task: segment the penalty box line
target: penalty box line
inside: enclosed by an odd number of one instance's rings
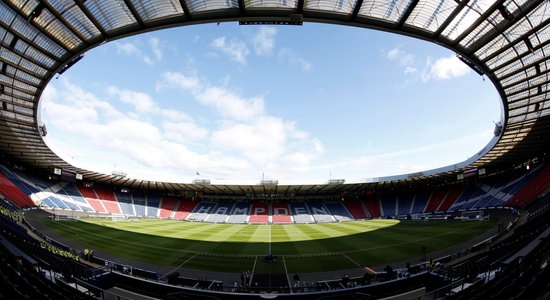
[[[350,261],[354,264],[358,266],[360,268],[361,268],[363,267],[354,260],[347,256],[345,253],[341,252],[342,253],[338,253],[340,254]]]

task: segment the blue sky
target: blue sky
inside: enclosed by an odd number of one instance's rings
[[[419,40],[377,31],[347,27],[308,23],[303,26],[240,26],[234,22],[168,29],[111,42],[89,51],[82,60],[57,79],[51,81],[42,96],[42,118],[48,129],[47,144],[59,155],[74,165],[109,174],[116,168],[135,178],[189,183],[196,178],[207,178],[219,183],[258,183],[262,178],[277,179],[281,183],[323,183],[332,177],[356,183],[367,178],[416,172],[461,162],[484,147],[492,136],[493,122],[500,120],[500,99],[494,87],[462,63],[447,49]]]

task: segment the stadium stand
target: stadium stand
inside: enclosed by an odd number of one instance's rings
[[[235,203],[235,204],[231,213],[227,219],[227,223],[241,224],[248,223],[250,204],[249,202],[238,202],[240,203]]]
[[[373,218],[378,218],[382,216],[380,205],[380,203],[376,195],[367,195],[365,201],[365,205],[369,214]]]
[[[394,194],[390,194],[392,195],[380,195],[379,199],[381,206],[381,215],[386,217],[389,216],[396,216],[397,214],[397,208],[398,200],[396,195]]]
[[[324,205],[323,203],[319,202],[310,202],[306,204],[308,206],[311,213],[316,222],[320,223],[335,222],[336,220],[329,211]]]
[[[122,213],[129,216],[136,216],[135,208],[132,201],[132,197],[130,193],[124,192],[115,192],[115,195],[122,210]]]
[[[401,216],[405,216],[410,214],[415,194],[402,194],[398,196],[398,202],[397,200],[398,206],[397,215]]]
[[[219,202],[214,209],[212,209],[205,221],[215,223],[225,223],[229,216],[229,213],[233,210],[234,204],[235,203],[223,202]]]
[[[141,217],[145,217],[146,215],[146,195],[139,193],[132,193],[132,198],[136,215],[136,216]]]
[[[147,203],[146,207],[147,211],[146,212],[146,216],[151,217],[159,217],[159,210],[161,199],[161,197],[157,195],[153,194],[149,194],[147,197]]]
[[[9,199],[15,204],[20,207],[31,207],[36,206],[33,201],[10,181],[7,176],[5,176],[3,172],[0,172],[0,192]]]
[[[172,216],[173,219],[180,220],[185,220],[185,219],[189,220],[190,213],[195,209],[196,203],[190,200],[186,199],[180,199],[176,208]]]
[[[314,223],[314,219],[312,215],[309,211],[305,203],[291,203],[290,205],[293,216],[294,222],[297,223]]]
[[[272,222],[278,224],[283,224],[292,223],[292,217],[288,203],[284,202],[281,202],[277,203],[273,203],[272,206]]]
[[[343,202],[347,209],[352,215],[355,219],[365,219],[369,217],[365,211],[365,209],[362,204],[362,202],[357,199],[350,199]]]
[[[439,206],[437,207],[436,212],[444,212],[448,211],[458,198],[463,192],[464,191],[464,187],[460,186],[455,186],[450,188],[448,192],[446,193],[444,198],[441,202]]]
[[[205,221],[213,211],[216,204],[215,202],[199,202],[191,212],[186,219],[186,220],[191,221]],[[181,200],[180,205],[184,202],[182,201]]]
[[[112,190],[110,190],[106,188],[99,187],[95,187],[94,189],[98,197],[101,201],[103,205],[107,210],[109,213],[114,214],[120,214],[123,212],[122,211],[115,197],[115,195]]]
[[[173,214],[175,209],[179,206],[179,202],[177,199],[170,197],[162,197],[161,200],[159,216],[161,218],[171,218]]]
[[[523,208],[530,204],[539,194],[547,192],[550,188],[550,165],[548,164],[540,168],[542,169],[537,173],[532,180],[527,183],[523,185],[524,187],[516,193],[515,193],[513,197],[506,202],[506,205]]]
[[[267,224],[269,221],[269,216],[270,214],[269,207],[266,203],[253,202],[251,207],[249,219],[249,223],[252,224]]]
[[[324,205],[327,208],[337,221],[347,221],[354,220],[353,216],[350,213],[346,208],[341,202],[325,202]]]
[[[432,213],[436,212],[436,211],[443,201],[447,195],[448,193],[448,189],[439,189],[433,192],[432,192],[428,200],[428,202],[425,211],[427,213]]]
[[[428,201],[430,195],[427,193],[418,191],[414,196],[411,210],[411,214],[423,214],[427,205]]]
[[[98,198],[96,193],[93,188],[80,185],[77,186],[77,187],[82,196],[86,199],[96,213],[102,213],[100,214],[108,213],[108,211],[103,204]]]

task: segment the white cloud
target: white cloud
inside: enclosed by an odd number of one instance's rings
[[[253,44],[256,54],[262,56],[271,55],[275,45],[275,37],[277,33],[277,29],[273,27],[262,26],[253,38]]]
[[[78,166],[109,173],[114,167],[127,171],[130,176],[147,179],[146,173],[158,176],[161,171],[146,171],[150,168],[163,169],[178,174],[184,173],[193,176],[197,170],[212,177],[255,178],[263,171],[282,179],[289,176],[289,171],[302,173],[310,171],[312,162],[322,156],[324,149],[320,141],[309,136],[307,132],[298,130],[295,123],[269,114],[266,110],[263,97],[244,97],[227,88],[228,80],[221,86],[212,85],[192,72],[188,74],[167,72],[162,75],[157,85],[160,91],[169,88],[179,89],[182,93],[191,95],[196,102],[213,109],[220,118],[218,122],[210,122],[211,128],[203,127],[185,112],[160,106],[153,97],[146,93],[110,86],[104,89],[113,102],[109,102],[64,79],[57,82],[55,87],[50,85],[44,93],[43,103],[45,120],[51,129],[47,139],[61,135],[63,141],[69,141],[76,149],[64,147],[64,142],[52,141],[47,143],[53,147],[63,147],[57,153],[71,156],[71,162]],[[119,104],[131,104],[134,110],[122,109]],[[177,181],[190,180],[182,177]]]
[[[295,53],[292,49],[288,48],[282,48],[279,52],[279,58],[288,62],[293,65],[301,67],[302,70],[307,72],[311,70],[312,68],[312,64],[304,58]]]
[[[457,78],[464,76],[470,72],[470,68],[456,57],[455,55],[448,57],[444,58],[440,58],[431,66],[430,73],[430,77],[439,80],[445,80]]]
[[[107,89],[108,94],[112,96],[116,97],[121,101],[128,104],[132,105],[137,112],[141,113],[145,113],[150,112],[155,106],[153,99],[149,95],[144,93],[127,90],[120,89],[111,85]]]
[[[156,60],[158,61],[162,60],[163,56],[163,53],[160,46],[160,42],[158,38],[153,37],[151,38],[150,38],[148,42],[154,55]]]
[[[223,53],[229,56],[230,59],[241,64],[246,65],[247,61],[246,58],[249,54],[249,49],[243,41],[236,39],[232,39],[228,42],[226,41],[226,37],[224,36],[213,40],[210,45]]]
[[[209,106],[215,109],[223,117],[235,120],[248,120],[264,113],[264,100],[260,97],[244,98],[232,91],[223,87],[211,86],[203,82],[194,74],[187,75],[187,74],[172,72],[166,72],[161,75],[162,80],[156,84],[159,89],[167,87],[176,87],[185,92],[191,92],[194,97],[201,103]]]
[[[152,55],[147,53],[141,49],[146,49],[140,41],[138,40],[132,42],[128,41],[116,42],[114,44],[116,48],[117,53],[129,56],[132,56],[150,66],[153,66],[157,63],[161,61],[163,57],[163,53],[160,40],[157,38],[153,37],[148,40],[149,49],[152,53]]]
[[[396,61],[402,66],[410,66],[414,64],[415,62],[415,57],[413,54],[407,53],[404,51],[398,48],[393,48],[386,53],[386,57],[391,61]]]
[[[202,103],[215,108],[218,112],[218,113],[224,117],[237,120],[248,120],[264,113],[264,101],[262,97],[244,98],[227,89],[219,87],[209,87],[196,94],[197,99]]]
[[[469,67],[459,60],[456,56],[444,57],[438,58],[434,63],[432,58],[428,56],[422,62],[416,59],[415,55],[406,52],[396,47],[386,52],[386,56],[389,60],[398,62],[399,66],[403,68],[403,73],[418,78],[424,82],[427,82],[431,80],[447,80],[461,77],[469,73],[470,71]]]

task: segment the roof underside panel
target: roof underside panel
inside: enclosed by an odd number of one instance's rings
[[[503,132],[498,142],[470,166],[499,168],[524,162],[545,151],[549,140],[540,137],[550,128],[550,1],[546,0],[274,0],[21,0],[2,0],[0,6],[0,151],[25,162],[41,168],[56,166],[77,169],[56,156],[43,142],[37,127],[37,101],[45,86],[54,75],[73,58],[106,41],[162,27],[209,22],[248,20],[272,22],[276,20],[303,20],[295,15],[301,14],[305,22],[310,21],[372,27],[415,36],[442,44],[455,51],[493,81],[501,96],[505,112]],[[217,186],[161,183],[119,178],[86,170],[77,170],[88,178],[102,182],[166,190],[175,189],[193,189],[210,193],[265,193],[265,187],[251,186]],[[365,183],[347,187],[307,186],[279,187],[289,193],[335,193],[340,191],[397,186],[399,181]],[[425,180],[441,180],[455,177],[458,170],[401,180],[402,185],[420,184]]]

